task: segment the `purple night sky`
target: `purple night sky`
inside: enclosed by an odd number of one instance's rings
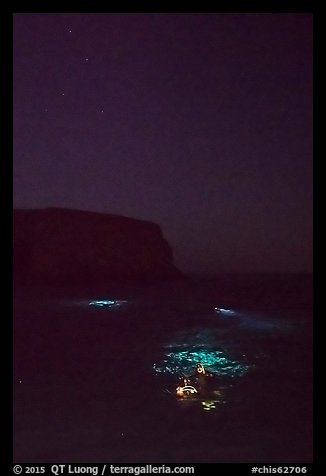
[[[158,223],[174,250],[176,264],[185,272],[285,272],[312,271],[312,14],[232,13],[86,13],[14,14],[14,208],[64,207],[125,215]]]

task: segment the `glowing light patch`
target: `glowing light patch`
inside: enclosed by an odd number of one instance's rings
[[[235,313],[236,312],[230,309],[225,309],[216,307],[214,308],[216,312],[227,315],[234,315]]]
[[[203,406],[210,408],[216,408],[215,402],[213,401],[203,401],[201,402]]]
[[[225,355],[222,351],[216,350],[203,349],[201,349],[169,352],[165,354],[162,363],[152,365],[156,373],[167,373],[189,375],[193,374],[195,366],[200,363],[204,365],[209,370],[219,375],[229,376],[233,377],[243,375],[249,370],[249,366],[244,363],[232,360]]]
[[[191,394],[196,394],[197,392],[197,391],[194,387],[190,385],[185,385],[187,386],[181,387],[180,386],[176,388],[176,392],[178,396],[187,396]]]
[[[216,407],[216,406],[214,401],[203,401],[201,402],[203,410],[209,411],[217,408]]]
[[[90,307],[91,306],[102,307],[117,308],[121,306],[123,304],[127,302],[128,301],[110,300],[93,300],[89,302]]]

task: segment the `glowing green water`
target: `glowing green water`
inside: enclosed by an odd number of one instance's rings
[[[153,367],[156,373],[167,373],[191,375],[194,371],[196,364],[201,363],[209,370],[219,375],[231,376],[231,377],[244,375],[249,369],[249,365],[243,362],[233,360],[221,351],[202,348],[194,350],[193,349],[170,352],[166,353],[161,363],[155,363]]]

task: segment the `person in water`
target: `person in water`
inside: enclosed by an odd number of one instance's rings
[[[209,379],[212,375],[211,373],[207,372],[203,364],[200,363],[196,365],[195,373],[193,374],[192,378],[194,382],[194,386],[198,391],[199,393],[203,394],[208,392],[208,385]]]

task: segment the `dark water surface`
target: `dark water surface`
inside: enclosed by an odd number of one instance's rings
[[[215,279],[195,279],[168,283],[118,286],[109,284],[105,289],[17,289],[14,298],[14,462],[62,462],[163,463],[208,462],[307,463],[312,461],[312,278],[306,275],[252,276],[222,276]],[[200,360],[216,377],[220,394],[211,410],[206,412],[201,398],[194,401],[183,401],[174,396],[178,375],[189,375]],[[225,310],[218,314],[216,307]]]

